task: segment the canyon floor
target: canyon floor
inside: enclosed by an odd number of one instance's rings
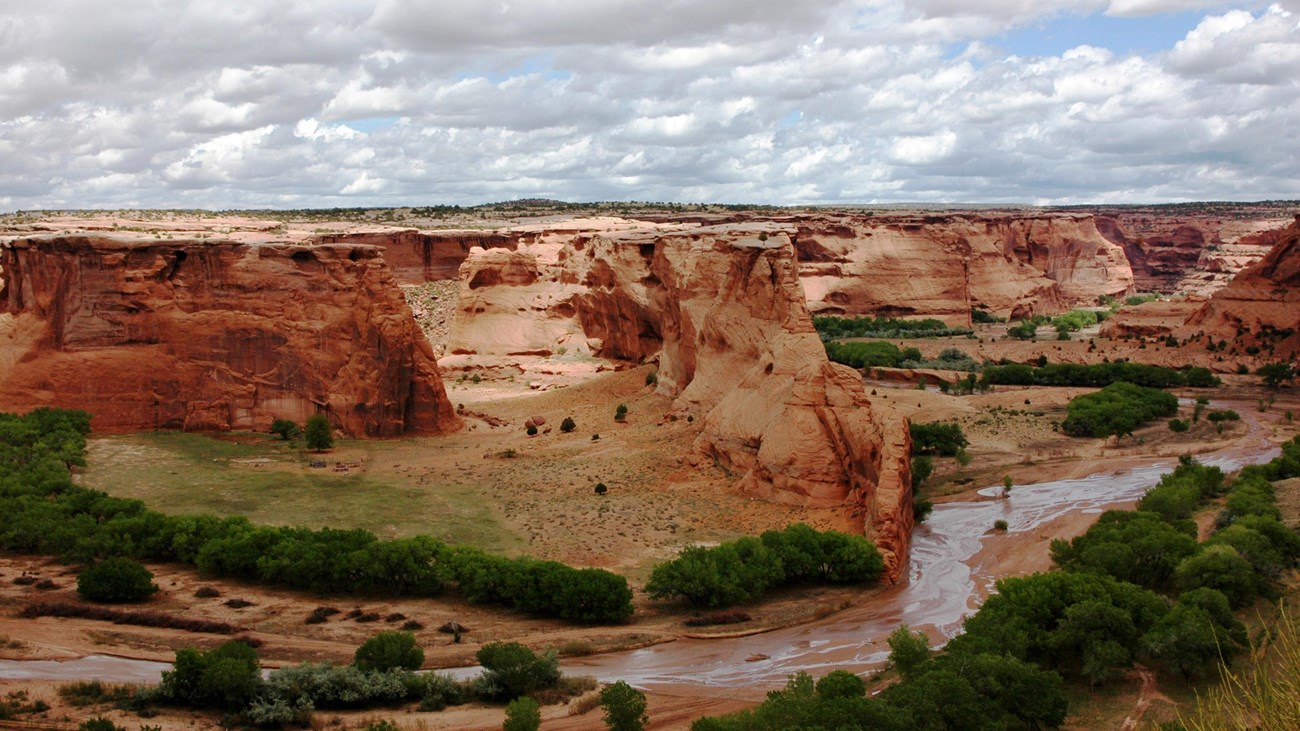
[[[623,368],[578,357],[555,356],[530,363],[525,376],[502,380],[448,377],[449,392],[469,425],[461,434],[438,438],[343,441],[323,455],[252,432],[216,435],[157,433],[93,436],[81,482],[171,513],[204,512],[245,515],[257,523],[366,528],[386,537],[424,533],[459,543],[618,570],[639,588],[652,566],[688,544],[723,540],[801,521],[821,527],[848,527],[844,514],[761,502],[732,493],[726,472],[690,456],[697,425],[667,417],[670,402],[645,384],[652,366]],[[692,612],[636,594],[637,615],[626,627],[584,628],[526,618],[449,599],[392,600],[357,596],[322,597],[246,584],[210,581],[183,567],[152,566],[162,590],[149,609],[231,622],[265,643],[260,651],[268,667],[310,660],[348,661],[355,647],[397,615],[425,625],[418,635],[430,668],[469,665],[478,645],[512,639],[574,656],[709,634],[683,624]],[[1286,414],[1300,411],[1295,391],[1264,392],[1253,377],[1229,377],[1210,394],[1216,406],[1238,409],[1246,418],[1219,433],[1204,420],[1187,434],[1175,435],[1160,422],[1122,440],[1080,440],[1063,436],[1053,428],[1076,389],[1001,387],[986,395],[950,396],[901,380],[868,382],[864,387],[917,421],[958,420],[971,441],[969,465],[944,457],[923,493],[938,501],[981,499],[974,491],[1000,483],[1006,474],[1018,485],[1089,474],[1230,446],[1254,428],[1281,442],[1296,431]],[[95,653],[166,661],[182,645],[213,646],[227,638],[64,619],[19,620],[0,616],[0,658],[66,659]],[[872,601],[873,590],[822,589],[785,593],[752,608],[743,632],[802,622]],[[10,607],[76,596],[68,568],[44,559],[0,557],[0,603]],[[1051,531],[1004,541],[987,557],[1006,575],[1046,569],[1048,542],[1084,531],[1094,516],[1079,516],[1052,526]],[[693,717],[745,707],[753,698],[699,697],[683,688],[652,696],[650,728],[686,728]],[[409,728],[495,728],[500,722],[500,708],[469,708],[434,714],[401,714]],[[309,626],[303,620],[318,605],[381,615],[377,624],[340,619]],[[567,720],[567,707],[548,708],[548,728],[599,728],[598,711]],[[459,645],[436,629],[450,619],[471,628]],[[22,686],[55,704],[54,685],[6,682],[0,688]],[[50,579],[57,587],[41,589],[11,581],[23,573]],[[535,437],[524,434],[523,421],[540,415],[547,421]],[[167,715],[163,728],[192,727],[194,717]],[[340,716],[344,728],[383,715],[369,713]],[[557,426],[568,415],[578,424],[571,434]],[[196,599],[199,587],[214,587],[219,596]],[[618,404],[629,406],[625,423],[614,420]],[[75,719],[85,711],[55,707]],[[603,497],[593,491],[598,481],[609,488]],[[233,598],[249,603],[239,609],[226,605]],[[908,379],[916,374],[888,373],[891,378]]]

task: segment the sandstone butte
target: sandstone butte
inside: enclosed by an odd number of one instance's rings
[[[447,361],[510,362],[510,357],[548,352],[559,342],[599,357],[638,361],[658,357],[658,390],[675,398],[674,411],[704,421],[695,450],[738,476],[738,489],[744,494],[798,505],[851,507],[886,558],[887,579],[897,582],[904,574],[913,519],[909,461],[910,443],[906,421],[881,408],[866,396],[859,373],[829,361],[813,327],[799,279],[793,232],[779,224],[739,224],[675,230],[654,228],[542,240],[513,250],[474,250],[461,269],[462,297]]]
[[[191,430],[266,429],[274,418],[303,419],[319,411],[328,415],[335,427],[355,436],[386,436],[453,431],[461,425],[447,398],[431,348],[418,329],[378,247],[355,244],[315,245],[167,240],[120,234],[46,235],[12,239],[0,246],[5,314],[0,315],[0,406],[9,411],[47,406],[82,408],[94,414],[94,428],[105,430],[172,428]]]

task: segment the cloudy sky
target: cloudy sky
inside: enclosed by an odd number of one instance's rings
[[[79,207],[307,207],[476,203],[522,198],[768,203],[979,202],[1069,203],[1300,198],[1300,1],[1218,3],[1195,0],[266,0],[23,0],[0,8],[0,210]]]

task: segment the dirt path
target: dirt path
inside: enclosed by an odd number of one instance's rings
[[[1138,663],[1133,669],[1139,683],[1139,695],[1132,713],[1126,717],[1121,727],[1121,731],[1132,731],[1138,728],[1152,701],[1159,700],[1174,705],[1172,700],[1158,690],[1157,676],[1156,672]]]

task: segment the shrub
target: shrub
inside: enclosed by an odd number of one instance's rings
[[[539,430],[537,426],[530,423],[526,428],[526,434],[529,436],[534,436],[538,434]]]
[[[912,457],[911,464],[911,486],[914,491],[920,487],[932,475],[934,467],[932,458],[924,455],[917,455]]]
[[[317,413],[307,419],[305,431],[305,440],[307,448],[319,452],[330,449],[333,445],[333,429],[326,415]]]
[[[994,521],[993,527],[995,531],[1004,532],[1008,529],[1009,525],[1005,519],[998,519]]]
[[[291,420],[283,419],[275,419],[269,429],[270,433],[278,435],[282,440],[287,441],[297,438],[302,434],[302,429],[297,423]]]
[[[652,386],[657,385],[658,380],[656,371],[652,371],[647,374],[645,380],[645,385]]]
[[[505,707],[505,719],[502,726],[503,731],[537,731],[541,724],[540,705],[534,700],[527,697],[520,697],[513,700]]]
[[[913,451],[920,454],[929,454],[943,456],[954,456],[969,443],[958,423],[911,423],[910,432],[913,443]]]
[[[1233,421],[1240,421],[1240,414],[1234,410],[1226,409],[1224,410],[1211,410],[1206,416],[1207,420],[1214,423]]]
[[[607,493],[608,489],[606,485],[602,482],[596,484],[594,490],[595,494],[599,495],[603,495]]]
[[[159,589],[152,581],[153,574],[140,563],[131,559],[122,557],[112,557],[104,560],[87,568],[77,576],[77,591],[81,597],[90,601],[108,603],[142,602],[146,600]]]
[[[889,659],[904,677],[911,676],[929,657],[931,653],[927,636],[919,632],[913,634],[907,625],[901,625],[888,636],[887,643],[890,648]]]
[[[417,670],[424,662],[424,652],[418,645],[413,634],[405,631],[382,631],[370,638],[355,651],[353,663],[357,668],[366,671],[385,671],[395,669]]]
[[[1190,424],[1187,420],[1181,419],[1171,419],[1168,423],[1168,427],[1171,432],[1180,433],[1187,432],[1190,428]]]
[[[560,430],[565,433],[572,433],[576,428],[576,423],[572,417],[566,417],[561,421]]]
[[[535,690],[554,687],[560,679],[557,655],[552,650],[539,655],[521,644],[512,642],[494,642],[480,648],[475,656],[484,671],[475,682],[476,692],[483,698],[491,700],[512,700]]]
[[[624,404],[619,404],[616,409],[615,416],[615,420],[621,422],[625,420],[628,412],[628,407]]]
[[[648,719],[646,714],[647,704],[645,695],[621,680],[604,688],[600,694],[600,704],[604,711],[603,718],[609,731],[642,731]]]
[[[255,696],[262,683],[256,650],[241,642],[227,642],[210,651],[200,651],[193,648],[185,648],[176,651],[173,669],[162,674],[162,681],[158,687],[159,698],[165,701],[191,707],[236,710],[244,708]]]

